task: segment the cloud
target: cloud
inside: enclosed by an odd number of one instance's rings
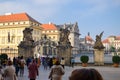
[[[12,13],[16,12],[14,13],[19,12],[21,12],[19,11],[25,12],[26,10],[27,5],[24,5],[23,3],[23,5],[19,3],[7,1],[7,2],[0,3],[0,8],[1,6],[0,11],[0,13],[3,14],[9,12],[14,12]],[[21,5],[22,5],[22,6],[21,7]]]
[[[63,16],[71,17],[76,16],[74,17],[80,16],[84,18],[84,17],[93,16],[97,14],[105,13],[106,11],[112,7],[116,7],[120,5],[120,0],[59,0],[61,1],[55,0],[19,0],[21,1],[17,0],[5,0],[1,2],[0,5],[1,9],[0,7],[0,14],[3,13],[1,14],[8,12],[14,12],[12,13],[21,12],[26,12],[32,16],[38,19],[43,20],[44,18],[44,20],[52,17],[54,18],[60,16],[58,17],[65,15]],[[74,8],[73,6],[77,6],[77,9],[76,7]],[[68,13],[70,14],[67,14]]]
[[[38,3],[36,4],[46,5],[50,6],[48,5],[58,5],[58,6],[62,4],[66,4],[72,1],[73,0],[59,0],[61,1],[57,0],[35,0],[32,2]]]
[[[2,15],[9,12],[15,13],[26,12],[29,14],[31,15],[29,16],[31,16],[38,19],[40,18],[41,19],[46,19],[49,17],[47,16],[51,16],[54,15],[57,11],[56,7],[54,6],[55,7],[51,6],[47,7],[49,6],[37,5],[36,4],[30,1],[28,3],[28,0],[26,0],[26,2],[22,0],[20,1],[22,2],[10,1],[1,2],[0,5],[1,9],[0,7],[0,15]]]

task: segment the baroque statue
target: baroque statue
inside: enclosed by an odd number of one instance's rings
[[[23,31],[23,42],[22,40],[18,46],[18,51],[19,55],[21,55],[25,57],[25,58],[29,58],[27,57],[32,56],[30,57],[34,56],[34,47],[35,49],[34,41],[32,35],[32,33],[33,29],[29,28],[25,28]]]
[[[32,35],[32,33],[33,29],[28,28],[25,28],[24,32],[23,30],[23,37],[24,39],[22,40],[27,41],[33,40]]]
[[[70,32],[67,28],[63,29],[61,27],[60,32],[60,38],[58,44],[62,46],[64,46],[64,48],[71,46],[71,44],[69,40],[69,36]]]
[[[70,27],[64,27],[66,28],[61,28],[60,31],[60,37],[58,42],[57,51],[57,56],[60,61],[62,57],[65,59],[65,65],[70,65],[70,62],[72,54],[72,47],[70,42],[69,39],[70,30],[68,28]]]
[[[102,43],[101,38],[103,34],[104,31],[99,34],[101,35],[96,35],[96,39],[95,44],[93,48],[96,49],[100,49],[98,50],[103,49],[105,48]]]

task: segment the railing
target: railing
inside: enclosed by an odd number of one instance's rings
[[[18,49],[10,48],[1,48],[0,51],[0,55],[3,54],[7,54],[9,58],[17,57],[18,55]]]

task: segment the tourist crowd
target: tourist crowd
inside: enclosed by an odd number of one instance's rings
[[[48,78],[48,79],[53,80],[62,80],[62,77],[65,73],[65,62],[64,58],[61,58],[61,60],[57,59],[59,58],[53,57],[51,58],[47,56],[48,57],[41,57],[37,58],[29,57],[26,59],[22,56],[20,57],[16,57],[12,59],[14,60],[8,59],[0,63],[0,80],[18,80],[18,76],[23,77],[24,75],[24,67],[27,66],[28,72],[28,76],[29,80],[36,80],[36,77],[39,76],[39,70],[38,70],[41,66],[42,64],[44,68],[42,69],[47,70],[49,69],[50,71]],[[103,80],[103,79],[101,75],[97,70],[93,69],[87,69],[84,68],[80,69],[76,69],[72,71],[70,76],[69,79],[70,80]],[[72,62],[75,62],[73,60],[72,60]],[[72,68],[73,67],[73,63],[72,64]]]

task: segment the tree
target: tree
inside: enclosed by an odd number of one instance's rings
[[[115,47],[111,46],[110,49],[111,52],[115,52],[116,51]]]
[[[120,48],[118,48],[118,52],[120,52]]]
[[[0,57],[0,59],[4,59],[2,60],[8,59],[8,55],[6,54],[1,54]]]

